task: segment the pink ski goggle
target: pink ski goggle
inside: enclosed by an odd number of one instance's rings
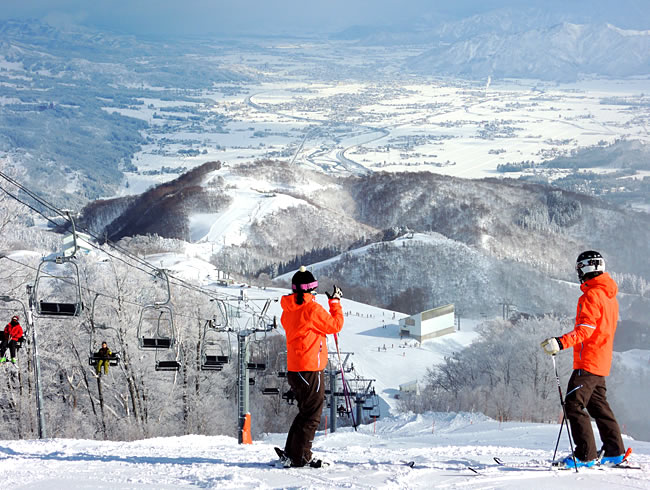
[[[299,289],[305,291],[313,289],[316,289],[318,286],[318,281],[315,281],[311,283],[297,285],[293,284],[292,285],[292,290],[296,290]]]

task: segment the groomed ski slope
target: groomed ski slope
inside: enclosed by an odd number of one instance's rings
[[[650,443],[625,439],[625,443],[635,448],[631,463],[643,466],[641,470],[611,469],[584,469],[579,472],[552,470],[539,466],[527,469],[497,467],[492,460],[495,455],[509,462],[542,461],[551,457],[558,429],[557,425],[500,423],[478,414],[429,413],[423,416],[405,415],[386,418],[373,425],[360,427],[356,433],[350,428],[339,429],[335,434],[318,433],[314,446],[318,455],[333,462],[333,466],[322,469],[281,469],[268,464],[275,460],[274,445],[283,445],[285,434],[271,434],[249,446],[238,445],[236,439],[227,437],[188,436],[127,442],[104,442],[85,440],[43,440],[5,441],[0,444],[0,472],[4,487],[15,489],[73,489],[272,488],[480,488],[529,489],[566,488],[581,489],[650,488]],[[405,461],[415,461],[413,469],[405,465]],[[563,436],[561,447],[569,447]],[[477,469],[479,474],[472,472],[467,466]]]

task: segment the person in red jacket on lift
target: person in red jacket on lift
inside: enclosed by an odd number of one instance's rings
[[[595,251],[585,251],[578,256],[576,267],[583,294],[578,301],[574,330],[560,337],[551,337],[541,343],[546,354],[555,355],[561,350],[573,347],[573,372],[568,384],[565,403],[566,413],[575,443],[575,464],[572,454],[558,462],[566,467],[591,467],[598,462],[602,465],[615,465],[624,462],[625,448],[618,423],[607,401],[605,378],[609,375],[612,361],[614,336],[617,327],[619,308],[616,297],[618,290],[617,284],[605,270],[605,262],[601,254]],[[603,445],[601,452],[602,458],[598,461],[598,455],[591,423],[592,416],[595,420]]]
[[[0,342],[0,363],[3,363],[7,361],[5,354],[8,347],[10,349],[11,361],[14,365],[18,362],[16,357],[19,344],[22,340],[23,336],[23,330],[19,322],[19,317],[16,315],[12,317],[10,322],[5,327],[2,342]]]
[[[313,456],[311,450],[314,437],[320,421],[325,395],[324,370],[328,361],[326,335],[340,332],[344,322],[344,318],[340,301],[342,294],[341,289],[334,285],[332,293],[327,293],[329,312],[316,301],[316,290],[318,283],[310,271],[303,266],[292,277],[293,294],[282,296],[281,301],[282,312],[281,323],[286,333],[287,357],[287,380],[296,398],[299,412],[295,418],[288,433],[284,451],[276,449],[284,467],[301,467],[306,465],[317,468],[328,464]]]

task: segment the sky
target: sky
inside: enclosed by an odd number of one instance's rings
[[[176,0],[2,0],[0,20],[33,18],[45,20],[54,25],[72,23],[138,35],[143,35],[270,34],[320,34],[336,32],[355,25],[407,25],[421,19],[460,18],[500,7],[524,8],[533,6],[546,10],[572,11],[605,19],[622,27],[650,29],[650,2],[643,0],[516,0],[457,0],[453,2],[438,0],[331,0],[323,1],[285,0],[185,0],[181,2]]]

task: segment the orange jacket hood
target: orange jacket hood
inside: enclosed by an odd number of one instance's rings
[[[344,319],[339,299],[329,300],[329,313],[319,304],[315,300],[315,296],[305,292],[303,304],[297,304],[295,293],[281,297],[281,305],[283,312],[281,316],[281,323],[286,334],[287,350],[287,370],[296,372],[303,371],[320,371],[326,368],[328,357],[326,335],[339,332],[342,328]]]
[[[582,295],[578,301],[574,331],[564,334],[560,339],[564,348],[574,347],[574,369],[583,369],[593,374],[604,376],[610,375],[614,337],[618,322],[619,305],[616,296],[618,289],[617,284],[608,273],[604,273],[581,284]]]

